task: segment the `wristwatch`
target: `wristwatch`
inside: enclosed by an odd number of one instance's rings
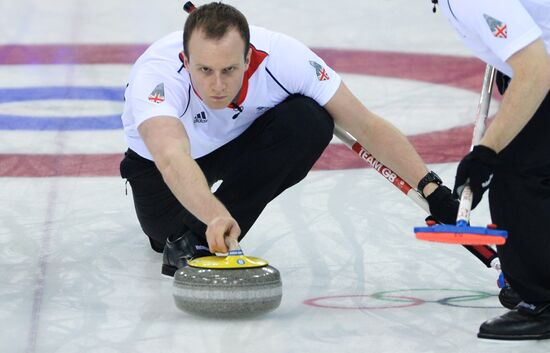
[[[430,171],[419,181],[417,189],[424,198],[426,197],[423,192],[423,190],[427,184],[432,183],[432,182],[437,184],[438,186],[442,184],[443,183],[441,179],[435,172],[431,171]]]

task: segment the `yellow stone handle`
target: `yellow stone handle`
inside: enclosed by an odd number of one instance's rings
[[[225,237],[225,239],[224,239],[229,251],[229,255],[243,255],[242,249],[241,248],[237,240],[233,238],[229,237]]]

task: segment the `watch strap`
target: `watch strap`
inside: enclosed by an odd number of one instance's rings
[[[436,185],[441,185],[442,181],[440,177],[434,172],[430,171],[419,181],[417,189],[423,197],[426,197],[423,192],[423,191],[427,184],[432,183],[432,182],[438,184]]]

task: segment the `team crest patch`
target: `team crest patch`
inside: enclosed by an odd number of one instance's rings
[[[484,17],[493,35],[497,38],[502,38],[506,39],[507,37],[507,25],[501,21],[492,17],[488,15],[484,14]]]
[[[315,69],[317,77],[319,81],[329,80],[330,79],[327,73],[325,68],[323,67],[318,63],[314,61],[309,61],[310,65]]]
[[[148,98],[149,101],[155,103],[159,104],[163,102],[164,102],[165,98],[164,85],[164,83],[159,83],[150,94]]]

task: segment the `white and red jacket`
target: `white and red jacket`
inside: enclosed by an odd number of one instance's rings
[[[544,40],[548,52],[550,53],[550,0],[439,0],[441,10],[447,17],[465,43],[474,53],[479,58],[511,77],[513,73],[511,67],[505,62],[511,56],[540,37]]]
[[[125,103],[122,118],[126,140],[129,147],[143,157],[152,160],[151,156],[139,134],[137,128],[144,121],[155,116],[171,116],[179,118],[183,124],[189,137],[192,157],[196,159],[211,152],[239,136],[263,113],[281,102],[291,94],[300,94],[310,97],[323,106],[332,98],[340,84],[341,78],[315,54],[300,42],[286,35],[251,26],[251,62],[245,75],[237,105],[216,110],[208,108],[197,94],[193,90],[190,78],[179,57],[182,47],[183,32],[174,32],[152,44],[136,62],[131,72],[128,86],[125,92]]]

